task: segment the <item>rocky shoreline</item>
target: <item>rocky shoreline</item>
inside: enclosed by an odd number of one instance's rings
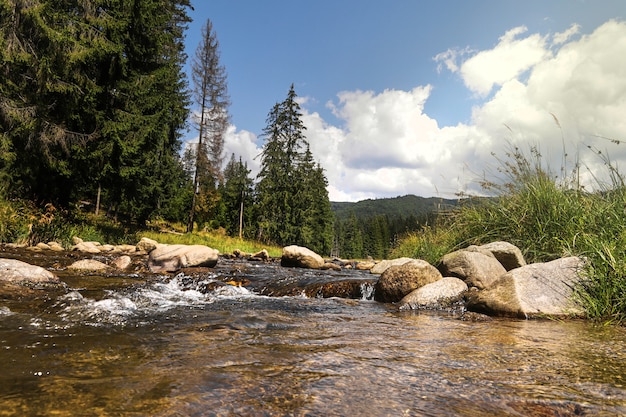
[[[379,261],[358,261],[324,258],[309,249],[297,246],[286,246],[280,259],[272,259],[265,250],[250,255],[237,250],[230,254],[220,254],[217,250],[201,245],[165,245],[144,237],[135,245],[104,245],[98,242],[87,242],[75,237],[73,248],[66,250],[55,242],[29,247],[4,244],[1,251],[11,256],[0,255],[0,299],[22,297],[43,292],[64,291],[65,285],[57,275],[68,272],[86,274],[131,274],[145,278],[182,273],[191,276],[205,276],[213,271],[221,271],[216,285],[250,286],[261,294],[273,296],[303,294],[310,297],[372,298],[401,310],[457,308],[463,311],[494,316],[526,318],[547,317],[583,317],[583,309],[574,302],[574,289],[584,281],[584,260],[577,257],[567,257],[544,263],[526,264],[520,249],[507,242],[494,242],[487,245],[473,246],[445,255],[437,267],[419,259],[403,258]],[[266,280],[256,286],[243,270],[252,263],[274,265],[290,277],[291,286],[281,286]],[[299,277],[293,268],[315,271],[315,275]],[[57,260],[51,263],[44,259],[54,259],[63,254],[63,262]]]

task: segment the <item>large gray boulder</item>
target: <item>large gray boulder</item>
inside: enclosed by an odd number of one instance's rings
[[[187,245],[178,244],[174,245],[159,245],[150,252],[148,259],[148,266],[151,272],[155,273],[168,272],[174,272],[182,268],[193,267],[213,267],[217,264],[219,253],[218,251],[209,247],[202,245]]]
[[[153,250],[157,248],[159,245],[159,243],[152,239],[146,237],[142,237],[136,246],[136,251],[141,252],[149,253]]]
[[[437,269],[426,261],[414,259],[401,265],[391,266],[381,275],[375,286],[374,298],[378,301],[391,303],[400,301],[403,297],[418,288],[441,279],[442,275]]]
[[[451,277],[444,277],[444,278],[423,286],[413,291],[402,298],[398,305],[400,310],[427,308],[443,308],[460,299],[463,294],[468,290],[467,284],[459,278]]]
[[[480,289],[488,288],[494,282],[502,275],[507,272],[504,267],[490,252],[481,250],[476,247],[471,247],[446,254],[442,259],[442,266],[443,274],[447,276],[457,277],[465,281],[468,286]]]
[[[526,262],[520,249],[516,246],[508,242],[502,241],[491,242],[491,243],[479,246],[479,250],[490,252],[502,265],[507,271],[526,265]]]
[[[283,248],[281,259],[281,266],[288,267],[294,267],[315,269],[319,269],[323,267],[325,263],[324,259],[318,254],[308,248],[295,245],[291,245]]]
[[[574,288],[579,284],[583,278],[582,270],[585,262],[577,257],[567,257],[544,263],[530,264],[510,271],[503,275],[487,289],[470,293],[467,299],[466,306],[468,310],[492,315],[521,317],[548,316],[565,316],[582,314],[582,309],[572,299]]]
[[[384,260],[375,264],[370,270],[370,273],[380,275],[386,271],[389,267],[394,266],[399,266],[404,264],[410,261],[415,260],[413,258],[404,257],[398,258],[390,260]]]
[[[32,265],[18,260],[0,258],[0,282],[15,284],[61,284],[61,282],[57,276],[51,272],[41,267]]]

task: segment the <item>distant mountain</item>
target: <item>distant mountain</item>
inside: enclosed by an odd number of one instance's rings
[[[419,218],[426,216],[436,211],[452,208],[459,204],[457,199],[447,199],[435,197],[426,198],[413,195],[404,196],[392,198],[370,199],[357,202],[331,202],[331,208],[338,220],[345,220],[354,212],[357,219],[361,220],[382,215],[388,216],[391,218],[406,218],[412,216]]]

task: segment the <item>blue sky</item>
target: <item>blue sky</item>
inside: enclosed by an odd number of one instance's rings
[[[199,42],[202,25],[210,18],[220,42],[221,62],[227,68],[230,99],[231,128],[226,143],[227,157],[232,151],[246,160],[255,173],[259,162],[253,159],[262,148],[261,134],[267,114],[275,102],[283,101],[292,82],[302,102],[307,135],[314,155],[327,172],[331,201],[348,201],[411,194],[452,198],[457,192],[481,193],[476,179],[489,171],[494,161],[492,152],[500,156],[508,145],[537,145],[547,150],[546,160],[560,156],[550,147],[567,135],[569,147],[587,147],[596,135],[626,139],[626,127],[618,115],[626,113],[626,86],[619,80],[626,79],[626,8],[622,0],[564,1],[449,0],[445,1],[391,0],[380,1],[334,0],[298,1],[276,0],[216,0],[192,2],[194,9],[186,40],[188,56],[192,56]],[[599,115],[579,117],[597,100]],[[594,171],[593,154],[586,163]],[[554,114],[562,126],[555,131]],[[607,86],[606,80],[614,78],[618,81]]]

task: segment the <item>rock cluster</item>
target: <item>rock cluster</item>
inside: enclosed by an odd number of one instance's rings
[[[399,309],[444,308],[454,303],[462,303],[464,308],[471,312],[498,316],[523,317],[539,317],[543,316],[558,317],[583,315],[583,311],[573,300],[574,290],[584,277],[583,273],[584,261],[577,257],[567,257],[544,263],[527,264],[520,249],[507,242],[493,242],[482,246],[472,246],[444,255],[439,269],[423,260],[407,258],[370,262],[355,263],[354,268],[358,270],[368,269],[371,273],[380,275],[375,285],[374,297],[378,302],[397,303]],[[308,249],[296,246],[290,246],[283,249],[281,265],[286,266],[320,269],[327,265],[321,257]]]
[[[280,261],[282,267],[308,268],[318,270],[323,274],[326,270],[340,271],[344,269],[367,270],[373,275],[379,275],[372,283],[375,300],[387,303],[396,303],[399,309],[444,308],[454,304],[472,312],[498,316],[528,317],[547,316],[575,316],[583,313],[581,308],[573,302],[573,292],[583,279],[584,260],[577,257],[567,257],[544,263],[526,264],[520,249],[507,242],[494,242],[483,246],[472,246],[444,255],[438,268],[421,259],[402,258],[377,262],[371,260],[360,262],[335,259],[328,261],[310,249],[294,245],[284,247]],[[91,255],[106,254],[120,254],[107,263],[94,259],[85,259],[74,262],[67,268],[83,271],[105,273],[127,270],[140,259],[142,271],[159,274],[175,272],[182,269],[215,267],[219,258],[219,251],[203,245],[173,245],[161,244],[145,237],[135,245],[105,245],[76,238],[71,250]],[[57,285],[62,284],[53,273],[42,268],[11,259],[0,259],[0,284],[15,286]],[[363,292],[360,280],[349,281],[344,278],[336,283],[327,283],[310,288],[310,292],[323,296],[349,297]],[[244,258],[251,261],[270,262],[271,258],[266,250],[252,254],[235,251],[230,257],[234,259]],[[60,245],[52,243],[38,245],[31,250],[64,250]]]

